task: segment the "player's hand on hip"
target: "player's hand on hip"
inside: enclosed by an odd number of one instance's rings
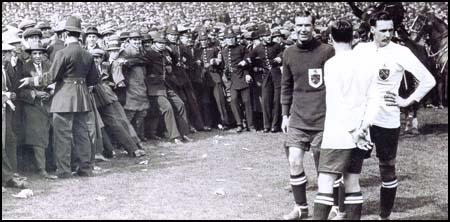
[[[406,99],[404,99],[396,94],[388,91],[384,96],[384,100],[385,100],[387,106],[391,106],[406,107],[410,105],[410,101],[409,103]]]

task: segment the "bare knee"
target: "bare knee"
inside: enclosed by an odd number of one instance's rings
[[[359,182],[360,174],[353,174],[347,173],[349,174],[345,174],[344,176],[345,192],[347,193],[351,193],[360,192],[361,190]]]

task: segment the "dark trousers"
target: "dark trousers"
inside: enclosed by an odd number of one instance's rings
[[[144,120],[147,114],[147,110],[138,111],[134,110],[125,110],[126,115],[129,121],[130,121],[138,135],[141,139],[144,138]]]
[[[203,120],[205,126],[211,127],[212,125],[212,116],[210,108],[212,100],[213,88],[199,82],[193,82],[193,88],[195,95],[196,99],[198,102],[200,114],[202,116]]]
[[[138,149],[137,144],[133,140],[128,129],[126,128],[124,123],[120,119],[122,118],[117,109],[120,105],[118,101],[99,108],[99,112],[101,116],[105,126],[105,130],[107,134],[115,139],[119,145],[123,146],[129,153],[133,152]],[[110,150],[105,147],[106,151],[110,153]]]
[[[197,98],[195,96],[193,88],[191,84],[188,83],[184,85],[179,87],[175,90],[175,91],[179,98],[184,102],[187,113],[189,123],[194,127],[199,130],[204,128],[204,121],[200,112],[199,105]]]
[[[189,134],[189,127],[184,103],[173,90],[167,90],[167,96],[150,96],[149,98],[151,107],[158,107],[158,109],[163,116],[164,122],[167,130],[169,134],[169,139],[174,139],[183,135]],[[158,121],[160,117],[153,117],[151,121]],[[156,132],[156,128],[154,129],[150,129],[151,132]],[[157,124],[152,124],[152,126],[157,126]]]
[[[34,154],[36,165],[36,167],[38,171],[42,171],[46,170],[46,149],[45,147],[37,146],[32,146],[33,152],[34,150]]]
[[[243,117],[240,108],[240,103],[242,100],[243,106],[244,104],[245,109],[247,124],[248,127],[253,127],[253,113],[251,100],[250,89],[248,86],[247,88],[243,89],[231,89],[231,107],[234,117],[236,121],[237,125],[242,125],[242,121]]]
[[[92,169],[91,164],[91,154],[92,150],[89,132],[89,128],[87,123],[89,120],[89,112],[72,112],[68,113],[53,113],[54,141],[56,158],[57,174],[71,174],[71,155],[73,152],[74,158],[74,163],[78,165],[78,171],[85,173],[91,172]],[[72,146],[72,141],[73,143],[73,149]]]
[[[219,111],[221,119],[221,123],[226,125],[230,125],[231,124],[230,117],[228,113],[227,106],[227,102],[225,96],[224,89],[224,85],[221,83],[216,83],[213,89],[213,93],[215,101],[216,101],[217,107]]]
[[[11,166],[8,156],[6,152],[6,147],[9,146],[7,138],[9,136],[13,135],[15,141],[15,139],[14,132],[8,133],[11,135],[7,135],[7,131],[12,131],[11,122],[11,121],[7,119],[10,118],[11,120],[11,116],[6,116],[11,112],[5,112],[5,110],[2,110],[2,185],[8,181],[13,178],[13,174],[14,172]]]
[[[271,128],[280,128],[281,120],[281,110],[280,97],[281,87],[275,87],[271,77],[269,76],[266,83],[262,85],[262,102],[263,120],[264,128],[268,129]]]
[[[5,124],[5,129],[6,129],[4,133],[5,135],[4,141],[5,145],[5,157],[8,159],[10,168],[13,172],[17,172],[17,142],[16,131],[18,131],[21,129],[15,129],[17,128],[13,125],[16,120],[17,116],[16,115],[13,111],[8,108],[6,108],[6,112],[1,116],[5,116],[5,120],[4,122],[2,117],[2,125]]]

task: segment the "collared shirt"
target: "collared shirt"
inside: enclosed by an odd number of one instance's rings
[[[420,101],[434,86],[436,82],[433,76],[413,53],[407,47],[391,42],[384,47],[378,48],[374,41],[367,43],[359,43],[354,50],[362,55],[370,62],[367,70],[378,76],[377,83],[380,93],[384,95],[388,91],[398,94],[401,82],[406,70],[410,72],[419,82],[419,84],[415,91],[406,99],[410,101]],[[382,102],[381,109],[374,122],[374,125],[386,128],[396,128],[400,127],[400,108],[396,106],[388,106]]]
[[[42,76],[42,63],[36,64],[38,63],[33,63],[34,66],[36,70],[36,73],[39,75],[37,76]]]

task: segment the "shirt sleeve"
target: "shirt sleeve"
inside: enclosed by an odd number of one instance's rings
[[[293,88],[294,86],[292,74],[288,63],[287,55],[288,51],[286,49],[283,55],[283,71],[281,81],[281,99],[282,111],[282,115],[289,115],[290,107],[292,103],[293,93]]]
[[[415,91],[407,99],[407,101],[414,101],[418,102],[435,86],[436,82],[434,78],[430,72],[411,51],[409,48],[404,47],[400,56],[399,57],[401,63],[400,65],[406,70],[413,74],[415,78],[419,81],[419,84]]]

